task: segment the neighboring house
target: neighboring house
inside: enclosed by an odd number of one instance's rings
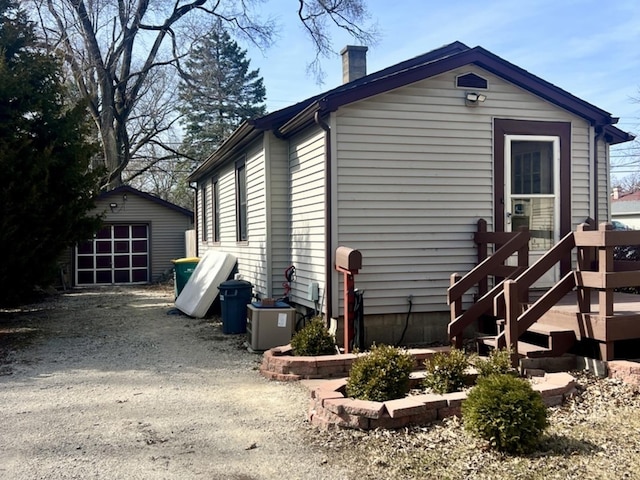
[[[185,232],[193,227],[193,212],[128,186],[122,186],[98,196],[94,213],[103,214],[103,227],[92,239],[78,244],[73,251],[72,284],[78,286],[113,284],[130,284],[155,282],[167,276],[173,266],[171,260],[185,256]]]
[[[283,296],[284,269],[294,264],[296,274],[289,297],[303,313],[318,308],[334,319],[342,314],[342,275],[333,268],[337,246],[348,246],[362,252],[362,268],[355,278],[356,288],[364,291],[366,342],[395,343],[404,335],[405,344],[445,339],[450,314],[445,295],[453,272],[467,273],[476,263],[477,253],[473,238],[477,220],[484,217],[492,230],[501,231],[526,224],[532,230],[531,255],[534,260],[554,242],[589,217],[601,222],[609,219],[609,145],[628,141],[633,137],[613,126],[617,119],[606,112],[537,77],[482,48],[454,43],[366,76],[365,47],[348,47],[343,50],[345,84],[292,106],[242,124],[190,177],[197,184],[197,225],[199,253],[213,249],[235,254],[240,275],[254,284],[254,293],[265,298]],[[319,284],[319,303],[311,299],[309,285]]]
[[[640,230],[640,191],[626,194],[621,194],[618,188],[614,188],[612,197],[611,198],[611,217],[613,221],[620,223],[635,230]]]

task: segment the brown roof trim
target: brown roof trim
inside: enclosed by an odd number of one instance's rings
[[[351,103],[434,76],[465,65],[474,64],[548,101],[585,119],[595,126],[604,128],[608,141],[613,144],[621,143],[633,140],[633,136],[613,126],[618,120],[608,112],[597,107],[505,60],[479,46],[471,48],[460,42],[454,42],[424,54],[391,66],[302,101],[296,104],[244,123],[207,159],[188,177],[189,181],[196,181],[217,166],[229,152],[256,138],[258,133],[267,130],[273,130],[278,136],[287,137],[314,123],[315,112],[325,114],[336,110],[341,106]]]
[[[457,49],[443,57],[435,58],[417,57],[411,61],[401,63],[382,71],[363,78],[359,84],[347,89],[334,89],[303,110],[279,129],[280,135],[290,135],[312,123],[315,111],[314,104],[321,113],[334,111],[342,106],[467,65],[474,64],[511,82],[560,107],[588,120],[592,125],[606,126],[615,144],[631,140],[633,137],[619,129],[610,126],[618,121],[608,112],[597,107],[503,59],[480,47],[465,50]]]
[[[188,182],[196,181],[209,173],[218,166],[224,162],[226,156],[233,151],[258,137],[263,131],[269,129],[256,127],[256,121],[245,121],[221,144],[219,148],[215,151],[198,167],[186,178]]]
[[[112,190],[101,193],[98,197],[99,200],[104,200],[116,195],[121,195],[124,193],[136,195],[140,197],[155,203],[165,208],[168,208],[193,219],[194,215],[192,211],[145,192],[139,190],[127,185],[122,185]]]

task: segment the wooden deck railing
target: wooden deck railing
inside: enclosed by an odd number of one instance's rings
[[[497,346],[510,346],[513,352],[517,352],[517,343],[520,336],[575,287],[577,296],[577,313],[580,318],[601,322],[613,319],[615,312],[614,292],[621,287],[640,287],[640,262],[614,260],[614,249],[621,246],[640,245],[640,231],[615,231],[610,223],[601,224],[596,231],[587,223],[581,224],[576,231],[568,234],[533,265],[525,269],[515,267],[505,268],[504,261],[516,251],[524,253],[526,247],[521,242],[528,244],[528,231],[508,235],[501,233],[490,235],[486,230],[486,223],[478,222],[478,232],[475,242],[484,249],[486,243],[497,240],[503,244],[491,257],[484,257],[477,267],[463,277],[455,273],[451,278],[451,285],[448,290],[448,300],[451,308],[450,339],[455,346],[461,347],[463,330],[485,313],[501,311],[504,315],[505,329],[498,337]],[[529,288],[547,272],[573,252],[575,247],[577,255],[576,269],[569,272],[557,283],[528,308],[523,308],[523,301],[528,295]],[[640,338],[640,312],[622,312],[614,317],[631,334],[628,338]],[[478,283],[480,299],[467,310],[462,312],[462,296]],[[602,360],[610,360],[614,357],[613,342],[617,336],[609,338],[599,338]],[[483,291],[482,281],[500,271],[507,279],[497,284],[491,291]],[[598,292],[597,313],[591,313],[591,294],[594,289]],[[479,259],[484,255],[479,252]]]
[[[529,231],[525,229],[514,232],[487,232],[487,223],[483,218],[477,221],[478,229],[473,239],[478,247],[478,265],[463,277],[455,273],[451,275],[451,284],[447,292],[447,297],[451,313],[451,320],[448,327],[450,340],[457,348],[461,348],[463,343],[463,331],[484,314],[492,311],[494,298],[502,291],[502,282],[504,278],[512,278],[524,271],[528,264],[528,244],[530,237]],[[463,311],[462,300],[464,295],[477,285],[477,298],[473,305],[467,310]],[[517,266],[509,266],[504,263],[513,253],[517,253]],[[489,277],[495,277],[497,285],[488,292]],[[489,248],[492,244],[496,246],[496,251],[489,257]]]

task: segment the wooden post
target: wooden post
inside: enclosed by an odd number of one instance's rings
[[[477,243],[477,265],[481,264],[488,256],[488,243],[484,242]],[[478,282],[478,299],[485,295],[488,291],[488,279],[489,278],[485,277]],[[487,233],[487,221],[484,219],[479,219],[477,222],[477,229],[478,233]]]
[[[594,251],[592,247],[578,247],[577,252],[577,271],[587,271],[591,270],[594,257]],[[580,285],[576,285],[577,302],[579,313],[591,313],[591,293],[592,289],[588,287],[583,287]],[[583,232],[592,230],[591,226],[587,223],[583,223],[578,226],[577,231]]]
[[[518,318],[520,311],[518,289],[517,283],[513,280],[506,280],[504,284],[505,306],[505,333],[506,347],[510,349],[510,353],[511,363],[514,368],[518,368],[518,341],[519,335],[518,322]]]
[[[453,323],[462,313],[462,297],[458,297],[452,302],[450,306],[450,322]],[[463,346],[463,335],[461,334],[450,339],[452,343],[456,348],[461,349]],[[450,277],[450,286],[455,285],[462,277],[457,273],[453,273]]]
[[[599,272],[602,278],[604,278],[607,272],[614,272],[614,246],[600,246],[598,252],[598,258]],[[604,317],[612,316],[614,313],[614,290],[611,288],[607,288],[599,291],[599,316]],[[604,238],[606,239],[607,236],[606,231],[613,230],[613,225],[609,223],[603,223],[599,225],[599,230],[604,232]]]
[[[517,255],[517,263],[518,267],[528,268],[529,264],[529,242],[527,241],[523,247],[518,250]],[[529,289],[528,288],[524,289],[520,289],[520,297],[519,302],[526,304],[528,304],[529,300]],[[527,226],[521,226],[519,229],[519,234],[525,235],[523,234],[529,235],[529,230]]]

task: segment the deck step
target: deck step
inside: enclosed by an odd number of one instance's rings
[[[534,358],[553,356],[556,356],[552,349],[529,343],[522,341],[518,341],[518,354],[525,357]],[[486,346],[492,348],[496,348],[496,336],[486,336],[484,337],[478,337],[477,341]]]

